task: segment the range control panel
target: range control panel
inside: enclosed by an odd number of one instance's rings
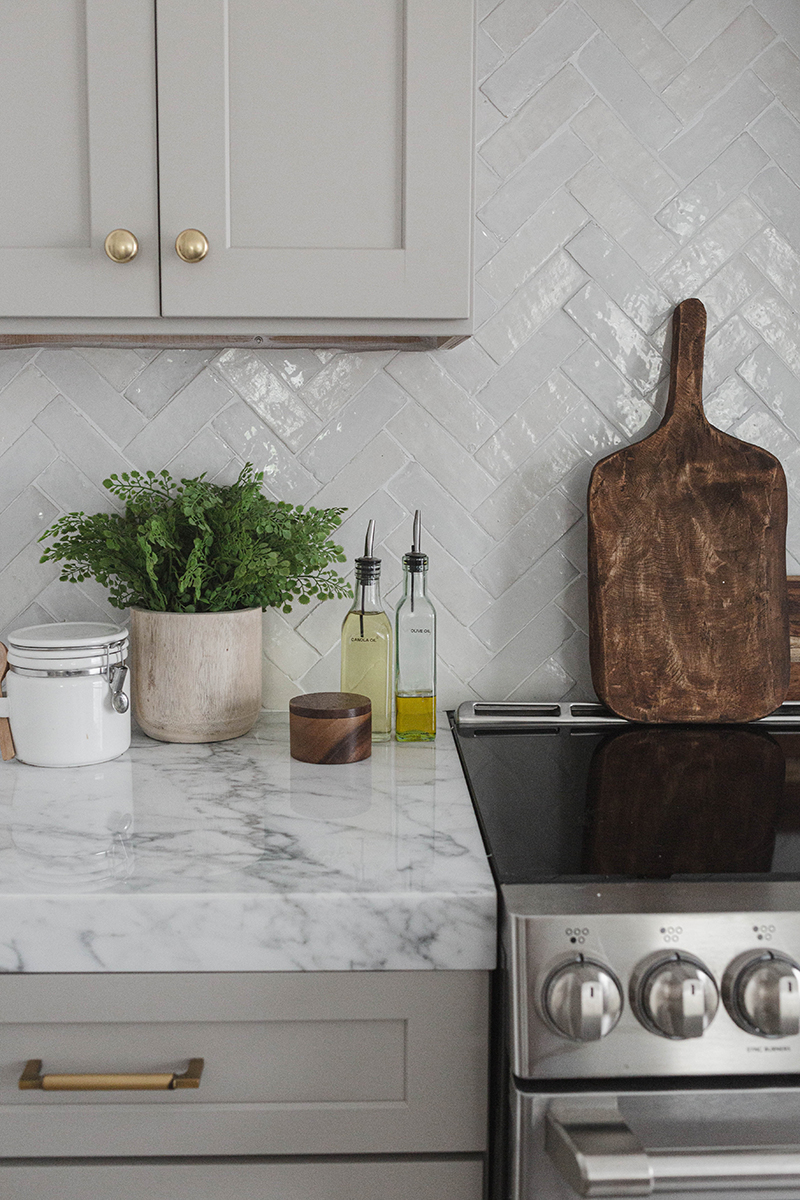
[[[506,910],[504,917],[504,962],[509,1005],[508,1040],[513,1073],[521,1079],[800,1073],[800,913],[603,913],[577,918]]]

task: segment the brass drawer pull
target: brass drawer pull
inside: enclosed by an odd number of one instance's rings
[[[171,1073],[155,1074],[41,1074],[42,1060],[28,1060],[18,1085],[21,1090],[35,1089],[48,1090],[168,1090],[199,1087],[204,1064],[203,1058],[189,1059],[188,1069],[182,1074]]]

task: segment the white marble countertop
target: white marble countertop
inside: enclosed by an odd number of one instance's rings
[[[489,969],[495,962],[496,893],[446,717],[433,744],[375,744],[371,758],[348,766],[313,766],[289,758],[287,717],[265,713],[249,736],[200,746],[157,743],[136,732],[131,750],[117,760],[94,767],[46,770],[12,762],[0,764],[0,972],[452,969]]]

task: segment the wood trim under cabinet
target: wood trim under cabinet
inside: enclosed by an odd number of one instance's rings
[[[444,336],[380,335],[288,335],[246,336],[242,335],[132,334],[0,334],[0,349],[51,346],[78,346],[100,348],[211,348],[242,347],[264,349],[332,349],[352,352],[374,350],[426,351],[453,348],[467,339],[467,334]]]

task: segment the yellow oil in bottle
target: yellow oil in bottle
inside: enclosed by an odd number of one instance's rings
[[[396,717],[395,736],[398,741],[415,741],[434,740],[436,732],[436,698],[432,695],[405,695],[397,694],[396,699]]]
[[[363,694],[370,698],[372,709],[372,741],[390,740],[392,724],[392,627],[385,612],[360,612],[350,610],[343,624],[341,640],[341,691]]]

